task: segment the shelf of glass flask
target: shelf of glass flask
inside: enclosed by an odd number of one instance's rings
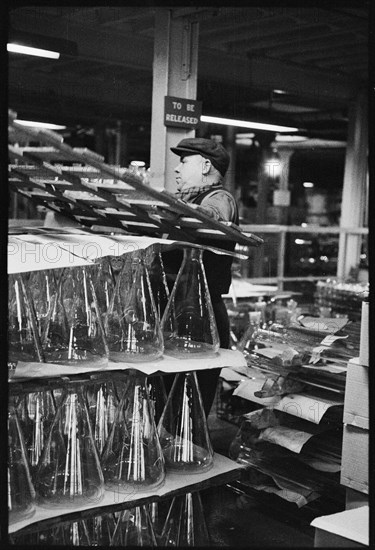
[[[35,512],[32,516],[9,525],[9,533],[13,533],[23,529],[32,531],[40,527],[40,523],[43,522],[43,529],[62,521],[73,520],[78,517],[96,515],[102,513],[113,512],[169,498],[190,492],[200,491],[213,486],[223,485],[239,478],[242,466],[222,455],[215,453],[213,467],[207,471],[190,475],[181,475],[181,473],[167,472],[165,480],[162,486],[149,491],[138,491],[135,487],[133,492],[129,494],[122,493],[110,490],[105,490],[103,498],[98,502],[87,502],[74,508],[72,506],[64,508],[46,508],[36,505]]]
[[[217,354],[201,356],[194,358],[190,357],[186,358],[176,358],[165,355],[156,361],[131,363],[110,362],[99,367],[94,363],[87,362],[78,364],[72,366],[48,363],[28,362],[19,362],[10,379],[11,383],[21,382],[34,379],[70,377],[80,375],[92,373],[100,374],[131,369],[135,369],[140,371],[147,375],[153,374],[157,372],[164,373],[170,373],[205,370],[212,368],[235,367],[247,367],[246,360],[241,352],[234,350],[220,349]]]

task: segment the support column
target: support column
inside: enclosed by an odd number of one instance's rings
[[[170,147],[175,145],[182,139],[186,137],[194,137],[196,131],[192,130],[164,126],[164,96],[172,96],[196,100],[197,84],[198,38],[199,23],[188,16],[173,17],[174,10],[161,8],[156,10],[155,22],[152,111],[151,132],[150,185],[160,190],[164,188],[172,192],[176,190],[174,175],[174,168],[178,162],[177,156],[170,152]]]
[[[225,179],[225,188],[233,194],[233,196],[236,196],[235,183],[235,172],[236,158],[235,135],[236,131],[235,127],[231,126],[227,126],[226,133],[226,140],[224,145],[230,156],[230,162],[228,170]]]
[[[367,158],[368,152],[367,148],[368,144],[367,93],[361,90],[350,110],[344,176],[341,211],[340,226],[344,228],[363,227],[366,208],[366,182],[368,169]],[[361,236],[340,234],[337,277],[344,280],[349,274],[351,268],[358,265],[361,245]]]

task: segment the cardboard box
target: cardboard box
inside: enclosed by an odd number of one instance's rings
[[[314,519],[311,524],[315,529],[315,536],[314,547],[347,547],[351,548],[369,546],[369,506],[364,506],[352,510],[348,510],[334,514],[320,517]]]
[[[352,489],[368,494],[369,490],[369,431],[348,424],[344,426],[343,437],[342,456],[341,475],[340,480],[341,484]]]
[[[347,366],[347,370],[344,405],[344,416],[343,420],[344,424],[349,424],[364,429],[369,429],[369,366],[361,365],[358,357],[349,361]]]

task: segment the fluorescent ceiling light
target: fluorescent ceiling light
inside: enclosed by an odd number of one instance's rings
[[[25,46],[17,44],[11,43],[7,43],[7,51],[9,52],[22,54],[35,56],[54,59],[59,59],[61,53],[53,51],[37,48]]]
[[[43,122],[39,122],[24,120],[17,119],[13,122],[22,126],[35,127],[48,129],[53,130],[59,130],[66,129],[66,126]]]
[[[308,140],[308,137],[304,136],[291,135],[287,135],[283,134],[285,135],[276,135],[275,140],[275,141],[280,142],[300,142]]]
[[[237,138],[235,139],[239,139],[254,138],[255,136],[255,134],[253,133],[237,133],[235,137]]]
[[[280,132],[291,132],[298,131],[298,128],[262,123],[247,121],[215,117],[202,115],[199,119],[203,122],[232,126],[249,128],[267,131]]]
[[[314,187],[314,183],[312,182],[305,181],[307,182],[303,182],[303,186],[306,188],[312,188]]]

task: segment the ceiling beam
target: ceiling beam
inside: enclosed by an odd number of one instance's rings
[[[311,44],[318,39],[320,43],[322,38],[345,35],[343,36],[347,36],[348,32],[356,31],[354,27],[348,25],[347,28],[333,29],[326,25],[315,26],[302,27],[297,27],[294,33],[290,33],[290,27],[288,30],[281,32],[278,31],[268,36],[263,33],[254,41],[255,35],[249,35],[246,40],[239,40],[236,37],[229,45],[229,51],[232,53],[240,52],[244,50],[252,51],[273,49],[281,47],[290,45],[298,51],[305,42]],[[225,37],[224,42],[227,43],[229,42]]]

